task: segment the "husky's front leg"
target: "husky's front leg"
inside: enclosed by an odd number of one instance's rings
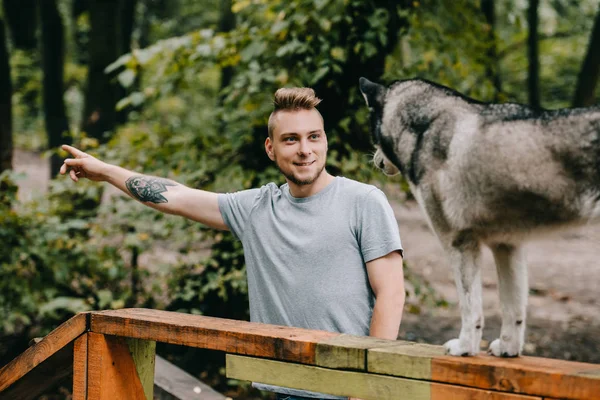
[[[450,340],[444,344],[447,354],[458,356],[476,355],[479,351],[484,323],[482,307],[480,255],[480,243],[470,234],[461,234],[459,238],[454,240],[451,246],[449,246],[450,258],[454,272],[454,276],[459,298],[461,313],[462,325],[459,338]]]
[[[492,250],[495,260],[498,278],[498,288],[502,313],[502,324],[500,338],[493,341],[490,346],[488,352],[494,356],[513,357],[520,355],[524,342],[527,300],[528,296],[528,274],[523,252],[520,248],[505,244],[493,246]]]

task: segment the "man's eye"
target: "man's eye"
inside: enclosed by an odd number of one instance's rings
[[[316,140],[320,138],[320,135],[318,134],[312,134],[310,137],[311,139]]]
[[[292,137],[288,137],[283,140],[286,142],[292,142],[296,140],[296,138]]]

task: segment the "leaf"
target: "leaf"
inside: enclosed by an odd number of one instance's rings
[[[329,72],[330,68],[327,66],[323,67],[321,67],[313,76],[311,80],[311,85],[315,85],[318,82]]]
[[[97,305],[99,309],[105,309],[113,300],[113,296],[111,291],[110,290],[102,289],[104,290],[99,290],[97,293],[98,299],[98,303]]]
[[[131,54],[128,53],[119,57],[117,60],[110,64],[104,69],[104,73],[108,74],[114,71],[120,67],[126,65],[132,58]]]
[[[57,311],[61,310],[65,310],[70,312],[74,314],[80,312],[88,311],[92,309],[84,299],[72,297],[57,297],[40,306],[39,311],[40,316],[50,316],[55,315]]]
[[[132,69],[126,69],[126,70],[122,72],[118,75],[118,79],[121,85],[125,88],[129,88],[135,81],[136,76],[136,72]]]
[[[250,45],[243,49],[240,54],[242,60],[245,62],[256,59],[265,51],[267,46],[266,42],[253,41]]]

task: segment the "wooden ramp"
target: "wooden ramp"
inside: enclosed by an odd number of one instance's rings
[[[427,400],[465,399],[510,400],[600,399],[600,365],[530,357],[500,359],[485,355],[474,357],[446,357],[441,347],[401,341],[383,340],[318,331],[206,317],[146,309],[125,309],[80,314],[65,323],[0,370],[0,399],[32,399],[59,380],[72,376],[73,400],[94,399],[152,399],[156,341],[227,352],[227,377],[372,400],[398,399]]]

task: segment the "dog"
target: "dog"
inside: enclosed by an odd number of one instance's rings
[[[533,236],[600,220],[600,107],[551,110],[535,110],[519,103],[496,104],[479,102],[448,88],[423,79],[398,80],[387,87],[360,77],[359,86],[370,110],[371,131],[376,149],[373,162],[388,175],[399,172],[405,177],[430,226],[448,254],[459,296],[462,324],[459,337],[443,344],[447,354],[458,356],[478,355],[484,324],[481,295],[481,246],[486,245],[491,249],[496,264],[502,319],[500,337],[490,344],[488,352],[494,356],[515,357],[521,354],[524,342],[528,293],[528,276],[522,247],[524,242]]]

